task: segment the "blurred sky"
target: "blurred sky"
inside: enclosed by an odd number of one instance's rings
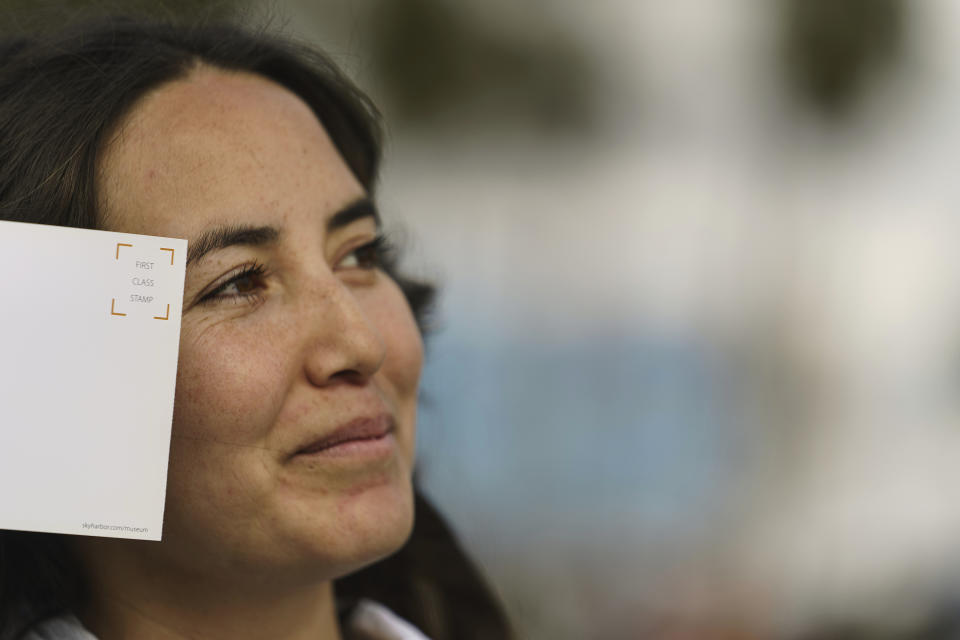
[[[416,124],[391,119],[389,95],[378,80],[365,24],[391,0],[305,2],[277,2],[278,21],[321,44],[376,96],[385,98],[389,141],[380,198],[385,215],[406,235],[410,270],[438,281],[444,291],[425,373],[420,445],[423,481],[490,575],[522,630],[530,638],[639,637],[657,615],[748,618],[752,628],[780,636],[842,619],[914,620],[932,606],[960,599],[958,373],[958,191],[954,160],[960,110],[960,5],[946,0],[904,3],[903,40],[896,58],[867,72],[854,100],[842,112],[826,113],[803,101],[785,78],[781,52],[784,2],[757,0],[628,0],[453,3],[468,19],[511,42],[549,43],[543,32],[567,34],[581,58],[579,101],[589,113],[578,126],[540,129],[510,111],[510,101],[479,101]]]

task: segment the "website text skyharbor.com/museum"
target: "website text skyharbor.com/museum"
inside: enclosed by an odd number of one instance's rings
[[[142,534],[148,532],[148,528],[143,528],[131,527],[124,525],[108,525],[96,523],[90,523],[84,522],[81,526],[85,529],[91,529],[105,531],[120,531],[128,533],[133,533]]]

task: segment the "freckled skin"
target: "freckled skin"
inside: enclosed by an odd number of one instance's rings
[[[163,538],[162,543],[133,545],[119,541],[78,542],[92,566],[106,565],[119,548],[153,573],[152,580],[175,591],[185,578],[220,590],[269,584],[273,590],[304,587],[341,576],[397,550],[412,528],[412,472],[418,383],[422,361],[422,341],[400,287],[382,272],[342,266],[345,255],[375,237],[374,220],[364,218],[328,235],[323,227],[329,216],[366,195],[309,108],[293,94],[259,76],[202,68],[149,94],[122,123],[103,160],[100,188],[105,227],[119,231],[193,239],[212,224],[272,225],[283,229],[279,243],[266,247],[233,247],[214,253],[189,269],[186,283]],[[369,416],[387,410],[396,420],[394,455],[359,465],[322,459],[290,460],[296,448],[358,416]],[[268,268],[260,300],[194,305],[195,298],[236,267],[256,259]]]

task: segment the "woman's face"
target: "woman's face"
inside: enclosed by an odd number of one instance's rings
[[[282,570],[332,578],[356,569],[400,547],[412,526],[411,476],[422,343],[408,304],[395,282],[375,266],[371,247],[379,228],[364,191],[307,105],[291,92],[259,76],[202,68],[149,94],[122,123],[103,160],[99,183],[105,229],[189,239],[191,259],[187,267],[163,540],[154,552],[185,570],[208,575],[210,570]]]

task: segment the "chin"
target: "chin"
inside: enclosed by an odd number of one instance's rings
[[[408,481],[399,485],[387,485],[365,492],[362,498],[342,504],[341,520],[347,529],[347,533],[356,545],[355,570],[384,558],[394,553],[402,547],[411,535],[414,522],[414,505],[412,484]]]
[[[311,531],[301,530],[302,541],[308,548],[303,550],[322,565],[323,571],[330,579],[340,578],[393,554],[403,546],[411,534],[414,521],[414,502],[411,481],[407,478],[402,481],[385,483],[340,495],[330,495],[325,509],[317,511],[318,519],[312,523]]]

